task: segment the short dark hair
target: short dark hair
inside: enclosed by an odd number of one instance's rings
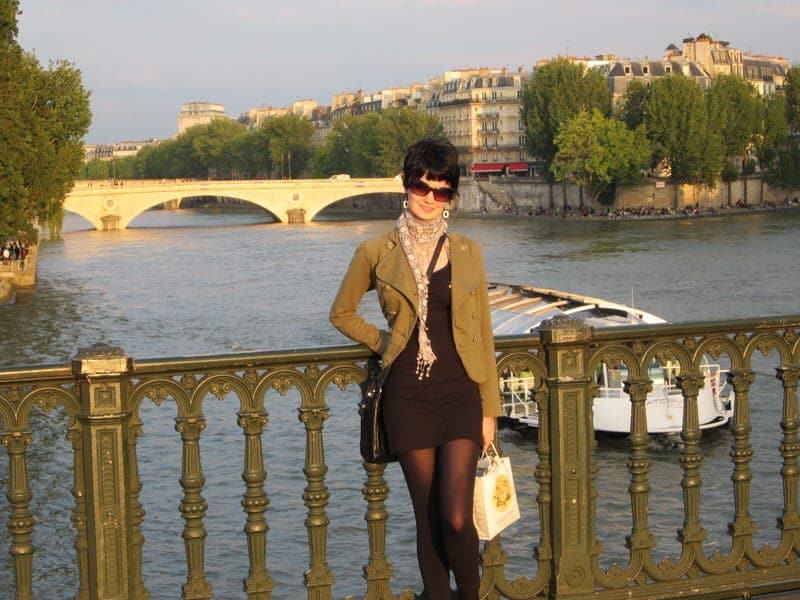
[[[423,139],[410,146],[405,156],[402,175],[404,188],[408,188],[412,181],[420,178],[424,175],[430,180],[447,182],[456,191],[458,187],[460,174],[458,162],[458,153],[455,147],[449,141],[441,139]]]

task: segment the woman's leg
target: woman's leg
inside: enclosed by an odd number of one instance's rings
[[[459,438],[446,443],[438,449],[437,474],[443,543],[449,565],[454,574],[459,594],[459,600],[478,600],[480,580],[479,575],[479,542],[473,521],[473,504],[474,484],[479,448],[473,440]]]
[[[398,458],[404,474],[411,498],[415,514],[417,535],[417,556],[423,582],[428,600],[450,600],[449,569],[441,536],[441,526],[439,511],[438,486],[434,483],[437,476],[437,448],[427,448],[407,451],[399,453]]]

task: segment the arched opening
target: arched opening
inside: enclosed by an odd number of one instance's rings
[[[64,214],[63,225],[61,231],[62,234],[90,230],[95,230],[98,228],[88,218],[76,212],[64,209]]]
[[[396,216],[402,207],[402,203],[405,198],[405,194],[400,192],[374,192],[363,194],[356,194],[333,202],[322,209],[313,217],[314,221],[341,220],[370,218],[388,218]]]
[[[278,216],[258,204],[246,199],[228,196],[191,195],[157,203],[137,215],[128,223],[127,228],[200,227],[252,225],[281,222]]]

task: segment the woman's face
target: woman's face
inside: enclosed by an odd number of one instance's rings
[[[434,197],[433,192],[428,192],[425,196],[418,195],[409,188],[406,189],[409,212],[418,219],[427,221],[435,219],[441,216],[445,208],[448,208],[449,203],[437,201]],[[449,189],[450,185],[445,181],[429,180],[426,174],[418,179],[432,189],[441,189],[445,188]]]

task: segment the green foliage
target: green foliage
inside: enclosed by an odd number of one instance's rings
[[[186,130],[173,140],[167,140],[155,146],[144,147],[136,154],[130,174],[137,178],[159,179],[164,178],[213,178],[218,179],[239,178],[298,177],[306,171],[312,152],[313,125],[306,119],[292,114],[268,119],[255,129],[247,130],[241,122],[225,119],[217,119],[208,124],[194,126]]]
[[[84,164],[80,174],[81,178],[91,180],[103,180],[111,178],[110,166],[109,162],[98,158],[94,158]]]
[[[721,179],[725,182],[731,182],[736,180],[739,176],[739,170],[736,165],[730,162],[731,161],[726,161],[724,164],[720,174]]]
[[[787,120],[791,129],[796,133],[800,133],[800,65],[795,65],[788,70],[784,86],[784,91],[786,99],[786,112]]]
[[[16,42],[16,18],[18,2],[0,3],[0,124],[0,208],[0,239],[17,238],[29,243],[36,240],[35,222],[57,229],[61,222],[63,197],[68,192],[81,168],[83,156],[82,139],[88,129],[91,118],[87,92],[82,86],[80,72],[67,61],[56,61],[43,68],[34,55],[25,53]]]
[[[778,187],[789,190],[800,190],[800,142],[795,138],[787,142],[784,146],[779,149],[774,165],[766,174],[765,178],[767,182]]]
[[[290,178],[298,176],[304,172],[312,156],[312,147],[311,143],[314,131],[314,127],[309,120],[297,115],[290,114],[267,119],[261,125],[261,137],[267,149],[273,177]]]
[[[377,127],[378,154],[376,158],[377,170],[374,175],[390,177],[396,175],[402,170],[403,160],[407,150],[410,146],[421,139],[443,137],[444,133],[441,123],[435,118],[423,112],[408,108],[390,108],[381,112]]]
[[[214,119],[209,124],[196,126],[189,128],[180,134],[176,140],[175,150],[180,164],[187,164],[189,171],[187,175],[196,177],[209,178],[214,177],[221,163],[225,148],[228,141],[244,134],[245,126],[236,121],[225,119]]]
[[[709,121],[708,104],[699,85],[690,79],[680,75],[672,75],[658,79],[652,83],[645,111],[645,124],[656,161],[662,161],[670,170],[672,180],[676,182],[714,186],[724,162],[724,148],[721,136]]]
[[[532,78],[523,85],[521,115],[524,123],[528,150],[531,155],[539,158],[543,161],[548,172],[558,150],[555,142],[555,138],[560,128],[582,110],[590,111],[595,108],[605,115],[609,115],[611,110],[611,97],[606,79],[599,71],[585,68],[562,58],[537,68]]]
[[[650,157],[650,149],[643,126],[631,131],[622,121],[604,116],[599,110],[595,109],[590,112],[583,110],[561,128],[555,139],[558,151],[550,168],[558,181],[568,180],[585,187],[592,200],[597,200],[600,195],[618,184],[636,183],[642,179],[641,171],[647,167]]]
[[[717,75],[707,93],[710,126],[721,136],[726,157],[739,157],[743,161],[748,149],[758,131],[760,123],[759,96],[754,86],[736,75]]]
[[[645,122],[646,114],[646,107],[650,92],[649,86],[638,80],[632,80],[628,86],[622,98],[618,107],[617,113],[620,119],[625,122],[629,129],[634,130]]]
[[[347,173],[356,177],[381,176],[394,176],[401,171],[403,158],[408,147],[420,139],[442,137],[443,128],[436,118],[411,108],[391,108],[384,111],[355,116],[346,115],[336,120],[324,143],[314,157],[314,173],[319,176],[328,176],[338,173]]]
[[[773,94],[759,99],[760,122],[758,135],[755,136],[754,143],[755,152],[761,171],[766,173],[773,169],[777,160],[780,149],[784,147],[788,139],[789,128],[786,116],[786,98],[779,94]]]
[[[116,179],[132,179],[136,178],[136,160],[135,156],[125,156],[111,161],[111,165],[112,175],[114,175]]]

